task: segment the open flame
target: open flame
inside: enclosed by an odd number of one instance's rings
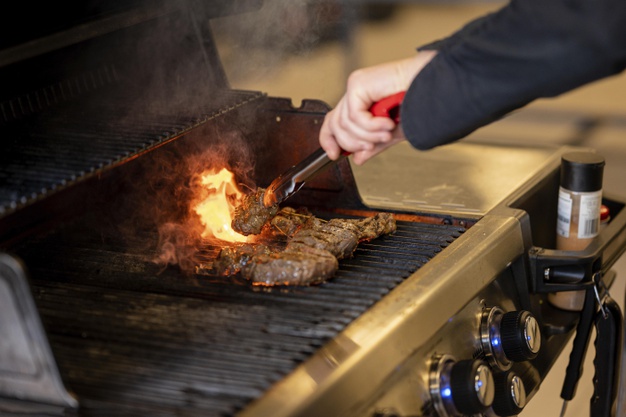
[[[233,242],[247,242],[249,238],[238,233],[232,229],[231,225],[234,208],[243,198],[243,194],[238,188],[234,178],[234,174],[225,168],[223,168],[218,172],[211,170],[205,171],[201,176],[201,183],[203,187],[203,199],[194,207],[194,211],[199,215],[201,222],[205,227],[201,235],[204,238],[214,237],[224,241]]]

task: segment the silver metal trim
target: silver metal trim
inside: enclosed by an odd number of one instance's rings
[[[515,259],[524,254],[524,244],[519,221],[513,216],[486,215],[448,247],[351,324],[338,336],[242,412],[240,417],[270,415],[275,417],[294,416],[344,415],[357,404],[368,402],[386,378],[416,349],[429,341],[441,327],[483,288],[491,282]],[[467,276],[482,277],[469,280]]]
[[[526,395],[525,388],[523,382],[520,377],[516,375],[512,377],[511,382],[510,391],[511,397],[514,403],[517,407],[521,409],[525,407],[526,403]]]
[[[547,155],[535,165],[536,169],[516,188],[512,187],[499,204],[477,220],[475,224],[443,251],[399,285],[380,301],[353,322],[341,333],[239,414],[243,417],[270,415],[274,417],[336,415],[348,416],[355,415],[377,399],[381,388],[415,353],[433,343],[433,338],[468,302],[489,285],[516,260],[526,253],[528,241],[527,213],[513,207],[515,203],[534,190],[559,166],[561,153],[568,148],[562,148]],[[391,209],[386,203],[375,208]]]
[[[78,408],[78,402],[65,388],[52,352],[36,306],[34,302],[23,266],[17,259],[5,253],[0,253],[0,306],[3,319],[0,319],[0,337],[8,343],[0,343],[0,396],[27,400],[39,403],[65,407]]]
[[[534,316],[530,315],[526,318],[524,325],[524,338],[529,349],[533,354],[537,354],[539,352],[541,345],[541,336],[540,327],[537,321]]]
[[[485,358],[489,364],[502,370],[505,371],[511,368],[512,363],[506,356],[502,347],[500,328],[501,321],[504,311],[498,307],[493,307],[487,309],[482,312],[481,319],[480,338]],[[500,342],[498,346],[493,346],[493,338],[499,338]]]
[[[429,391],[435,410],[437,411],[438,417],[449,417],[448,409],[442,395],[442,389],[446,388],[442,386],[442,377],[449,366],[455,363],[455,358],[447,354],[434,356],[431,360],[429,368]]]

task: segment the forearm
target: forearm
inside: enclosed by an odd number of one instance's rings
[[[622,0],[549,0],[521,0],[512,2],[498,12],[479,19],[449,38],[429,45],[424,49],[437,49],[440,54],[413,79],[402,107],[402,128],[407,138],[417,148],[426,149],[460,139],[473,131],[538,98],[554,96],[584,84],[622,71],[626,63],[626,3]]]

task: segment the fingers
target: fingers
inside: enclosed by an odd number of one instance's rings
[[[332,159],[336,159],[342,149],[352,153],[364,150],[372,150],[376,144],[389,142],[392,138],[392,132],[396,127],[394,122],[388,118],[372,116],[365,102],[354,101],[350,104],[347,96],[342,98],[336,107],[326,115],[320,133],[320,144]]]
[[[387,141],[391,139],[391,132],[395,127],[395,123],[388,118],[376,117],[372,116],[367,109],[353,105],[352,106],[346,101],[331,118],[331,123],[334,127],[334,132],[336,140],[341,147],[346,150],[352,152],[365,149],[372,149],[376,143]]]
[[[340,135],[338,140],[349,142],[350,140],[361,142],[361,145],[374,144],[387,141],[391,139],[391,132],[396,126],[392,120],[386,117],[374,117],[369,110],[371,102],[367,101],[363,101],[353,96],[346,96],[345,105],[340,109],[339,118],[336,122],[338,126]]]
[[[374,143],[365,141],[353,140],[344,141],[337,138],[337,130],[332,128],[331,124],[342,116],[337,114],[337,108],[329,113],[325,119],[320,132],[320,144],[332,160],[336,160],[340,155],[343,150],[352,153],[352,159],[357,165],[361,165],[374,156],[388,148],[404,140],[405,136],[400,126],[396,126],[392,132],[387,132],[390,138]]]
[[[373,157],[387,149],[392,146],[404,140],[404,137],[394,137],[390,142],[377,144],[373,149],[369,150],[358,151],[352,155],[352,159],[355,164],[359,165],[363,164]]]
[[[407,89],[415,75],[435,56],[436,52],[426,51],[409,58],[354,71],[349,77],[345,94],[334,109],[327,114],[321,128],[319,140],[322,147],[332,159],[338,159],[342,149],[353,154],[355,162],[362,163],[390,145],[396,143],[395,139],[403,134],[398,134],[398,128],[392,120],[386,117],[374,117],[369,110],[372,104],[388,96]]]
[[[332,160],[338,159],[342,150],[338,144],[333,133],[333,130],[330,126],[330,120],[332,111],[326,115],[326,116],[322,125],[319,136],[319,141],[321,146]]]

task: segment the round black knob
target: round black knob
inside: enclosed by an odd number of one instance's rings
[[[540,328],[538,322],[530,312],[523,310],[506,313],[502,317],[500,330],[502,341],[502,347],[507,358],[515,362],[519,362],[534,359],[538,354],[541,344],[541,337]]]
[[[526,404],[526,393],[524,385],[520,377],[513,372],[504,372],[494,375],[495,392],[495,396],[492,407],[493,411],[499,416],[503,417],[516,415],[520,413]]]
[[[458,362],[453,365],[450,371],[450,388],[454,405],[459,412],[466,415],[471,415],[481,413],[491,406],[494,399],[494,384],[492,372],[486,363],[480,360],[464,360]]]

